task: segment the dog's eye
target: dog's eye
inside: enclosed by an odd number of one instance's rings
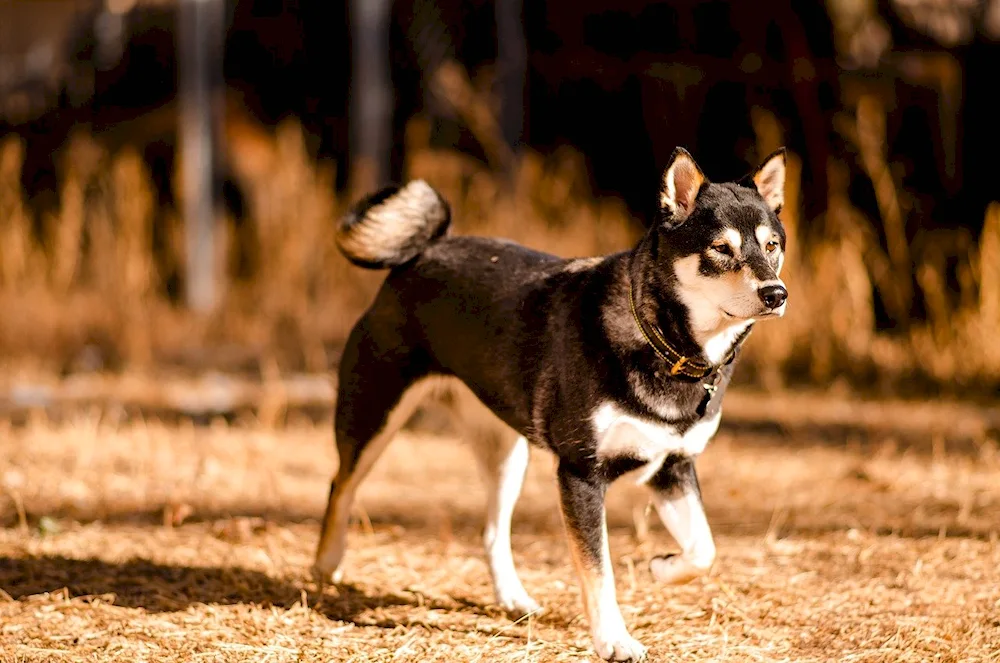
[[[765,250],[769,253],[774,252],[779,246],[778,241],[770,240],[765,246]]]
[[[729,257],[733,257],[733,252],[732,248],[729,244],[724,242],[720,242],[712,245],[712,250],[725,256]]]

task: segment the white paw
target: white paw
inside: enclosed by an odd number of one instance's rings
[[[667,556],[655,557],[650,562],[650,570],[657,581],[668,584],[681,584],[686,583],[696,578],[707,574],[712,564],[695,564],[680,555],[673,554]]]
[[[532,614],[536,614],[542,611],[541,606],[522,589],[520,592],[513,592],[509,594],[498,595],[497,600],[498,605],[507,613],[514,618],[520,618],[526,615]]]
[[[648,650],[640,643],[629,635],[626,631],[622,630],[619,634],[613,636],[598,634],[594,634],[593,640],[596,653],[603,659],[611,661],[625,661],[635,663],[645,660]]]

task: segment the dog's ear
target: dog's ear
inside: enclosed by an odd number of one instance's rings
[[[664,172],[660,197],[660,210],[663,224],[668,228],[673,228],[682,224],[693,210],[697,196],[706,179],[691,155],[683,148],[677,147],[672,154],[668,165]]]
[[[783,146],[768,156],[754,172],[746,177],[739,183],[751,188],[756,188],[767,204],[776,214],[780,211],[784,202],[784,191],[786,168],[786,150]]]

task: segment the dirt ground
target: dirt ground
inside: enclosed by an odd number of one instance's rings
[[[524,584],[546,611],[514,623],[494,607],[479,539],[485,498],[471,454],[449,434],[416,429],[403,433],[376,467],[360,496],[342,585],[320,591],[307,575],[335,457],[329,424],[295,419],[276,429],[251,419],[198,425],[143,419],[122,421],[94,412],[55,422],[37,416],[22,426],[0,426],[0,661],[588,661],[593,657],[559,518],[551,459],[536,451],[514,523],[514,552]],[[650,512],[642,490],[624,478],[609,494],[609,519],[619,596],[627,623],[657,661],[1000,661],[1000,452],[994,439],[976,434],[961,444],[912,430],[925,410],[897,411],[898,430],[877,417],[869,430],[822,425],[787,428],[752,424],[747,413],[725,426],[699,462],[704,494],[720,554],[711,576],[677,588],[657,585],[646,568],[650,558],[675,546]]]

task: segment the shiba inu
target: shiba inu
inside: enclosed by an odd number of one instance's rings
[[[682,550],[679,554],[653,558],[650,570],[659,581],[678,584],[709,572],[717,553],[701,500],[694,462],[718,429],[723,397],[744,340],[757,321],[783,316],[788,293],[780,277],[786,236],[777,215],[784,201],[785,153],[780,149],[738,182],[711,183],[686,150],[676,149],[663,175],[658,217],[632,250],[602,257],[565,260],[503,240],[447,235],[451,209],[438,193],[422,180],[387,188],[360,202],[341,224],[337,241],[347,258],[361,267],[391,270],[373,304],[352,329],[340,367],[335,430],[340,467],[332,484],[314,569],[321,579],[336,581],[345,549],[349,513],[357,487],[424,395],[444,378],[463,385],[459,406],[484,405],[510,430],[506,435],[469,435],[487,477],[489,496],[484,544],[498,602],[509,611],[524,614],[538,609],[514,570],[509,538],[511,518],[533,445],[555,454],[563,517],[595,649],[604,660],[643,660],[647,650],[629,634],[617,603],[603,500],[607,486],[624,473],[636,470],[663,522]]]

